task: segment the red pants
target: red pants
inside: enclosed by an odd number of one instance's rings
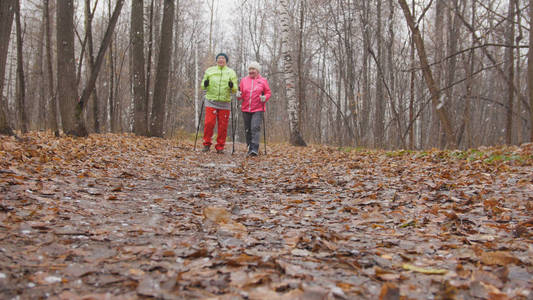
[[[217,135],[217,139],[216,150],[222,150],[224,149],[227,133],[228,122],[230,114],[230,110],[215,109],[211,107],[206,107],[205,109],[204,138],[203,146],[210,146],[215,124],[218,120]]]

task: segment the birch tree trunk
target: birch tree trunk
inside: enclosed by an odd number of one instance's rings
[[[458,29],[460,25],[460,21],[458,17],[455,16],[455,12],[459,10],[459,5],[458,0],[451,0],[449,5],[453,5],[454,9],[446,8],[447,19],[448,17],[447,25],[448,31],[447,35],[448,39],[447,44],[447,52],[449,56],[457,52],[459,35],[458,33]],[[446,96],[446,102],[453,107],[457,107],[454,104],[455,95],[454,94],[455,89],[454,85],[457,69],[457,56],[454,55],[446,60],[446,71],[445,84],[446,88],[445,92]],[[464,132],[464,127],[461,127],[461,130],[458,131],[459,136],[463,136]],[[460,118],[455,118],[459,124]],[[459,143],[460,137],[457,142]]]
[[[306,146],[306,144],[300,133],[299,127],[299,105],[297,97],[296,99],[295,83],[296,73],[295,73],[293,61],[291,56],[291,52],[290,39],[291,41],[290,18],[288,8],[288,0],[280,0],[280,16],[281,32],[283,47],[282,54],[284,65],[284,76],[287,93],[288,111],[290,135],[290,143],[295,146]]]
[[[438,87],[434,80],[429,64],[423,41],[419,30],[415,23],[408,6],[405,0],[398,0],[406,19],[406,21],[411,31],[413,36],[424,77],[429,90],[430,90],[432,103],[437,112],[446,134],[446,147],[455,148],[456,146],[456,140],[454,132],[450,122],[449,116],[445,106],[440,101],[440,92]]]
[[[131,18],[130,39],[131,39],[132,73],[133,94],[134,104],[134,131],[136,135],[147,136],[147,122],[146,118],[147,112],[147,103],[145,95],[145,72],[144,67],[145,63],[144,50],[144,35],[143,0],[132,0]]]
[[[0,3],[0,134],[15,135],[9,124],[7,117],[7,101],[4,103],[3,92],[7,56],[9,47],[10,36],[15,9],[15,0],[2,0]]]
[[[158,62],[156,74],[156,79],[154,85],[154,90],[152,111],[150,127],[150,136],[163,137],[164,129],[165,110],[170,64],[170,58],[172,50],[173,30],[173,23],[175,10],[174,7],[174,0],[165,0],[163,18],[161,26],[161,37],[159,51]]]

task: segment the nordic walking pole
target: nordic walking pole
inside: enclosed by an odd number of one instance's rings
[[[231,153],[233,156],[235,149],[235,126],[234,121],[233,102],[234,101],[230,101],[231,113],[230,111],[231,116],[232,132],[232,153]],[[230,95],[230,100],[231,100],[231,96]]]
[[[204,107],[204,102],[206,101],[202,101],[202,103],[200,111],[200,116],[199,116],[197,128],[196,133],[194,147],[194,151],[196,150],[196,146],[197,140],[200,124],[202,120],[203,111]]]
[[[266,115],[266,103],[263,104],[264,108],[263,120],[264,142],[264,149],[265,155],[267,155],[266,144],[267,144],[266,135],[266,127],[265,123]],[[264,95],[264,92],[261,94]]]
[[[233,104],[231,105],[232,111],[231,110],[232,122],[232,130],[233,128],[232,137],[233,142],[232,151],[232,155],[234,154],[235,148],[235,127],[239,126],[238,125],[238,123],[234,121],[233,114]],[[236,111],[238,111],[238,102],[237,97],[235,97],[236,107]],[[239,93],[240,91],[240,86],[239,88]]]

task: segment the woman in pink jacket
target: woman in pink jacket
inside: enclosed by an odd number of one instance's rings
[[[259,143],[260,139],[261,125],[264,115],[266,102],[270,99],[271,93],[267,79],[260,76],[261,65],[257,62],[251,62],[248,67],[248,73],[249,75],[241,79],[238,92],[237,93],[237,100],[242,101],[241,110],[243,115],[246,139],[246,141],[248,148],[247,156],[257,156],[259,151]]]

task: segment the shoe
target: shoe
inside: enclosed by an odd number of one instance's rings
[[[218,154],[223,154],[224,152],[224,150],[222,149],[217,149],[216,152]]]
[[[258,156],[258,153],[254,150],[250,150],[247,155],[248,156],[254,156],[252,157]]]
[[[208,152],[210,150],[210,146],[206,145],[205,145],[201,151],[204,152]]]

